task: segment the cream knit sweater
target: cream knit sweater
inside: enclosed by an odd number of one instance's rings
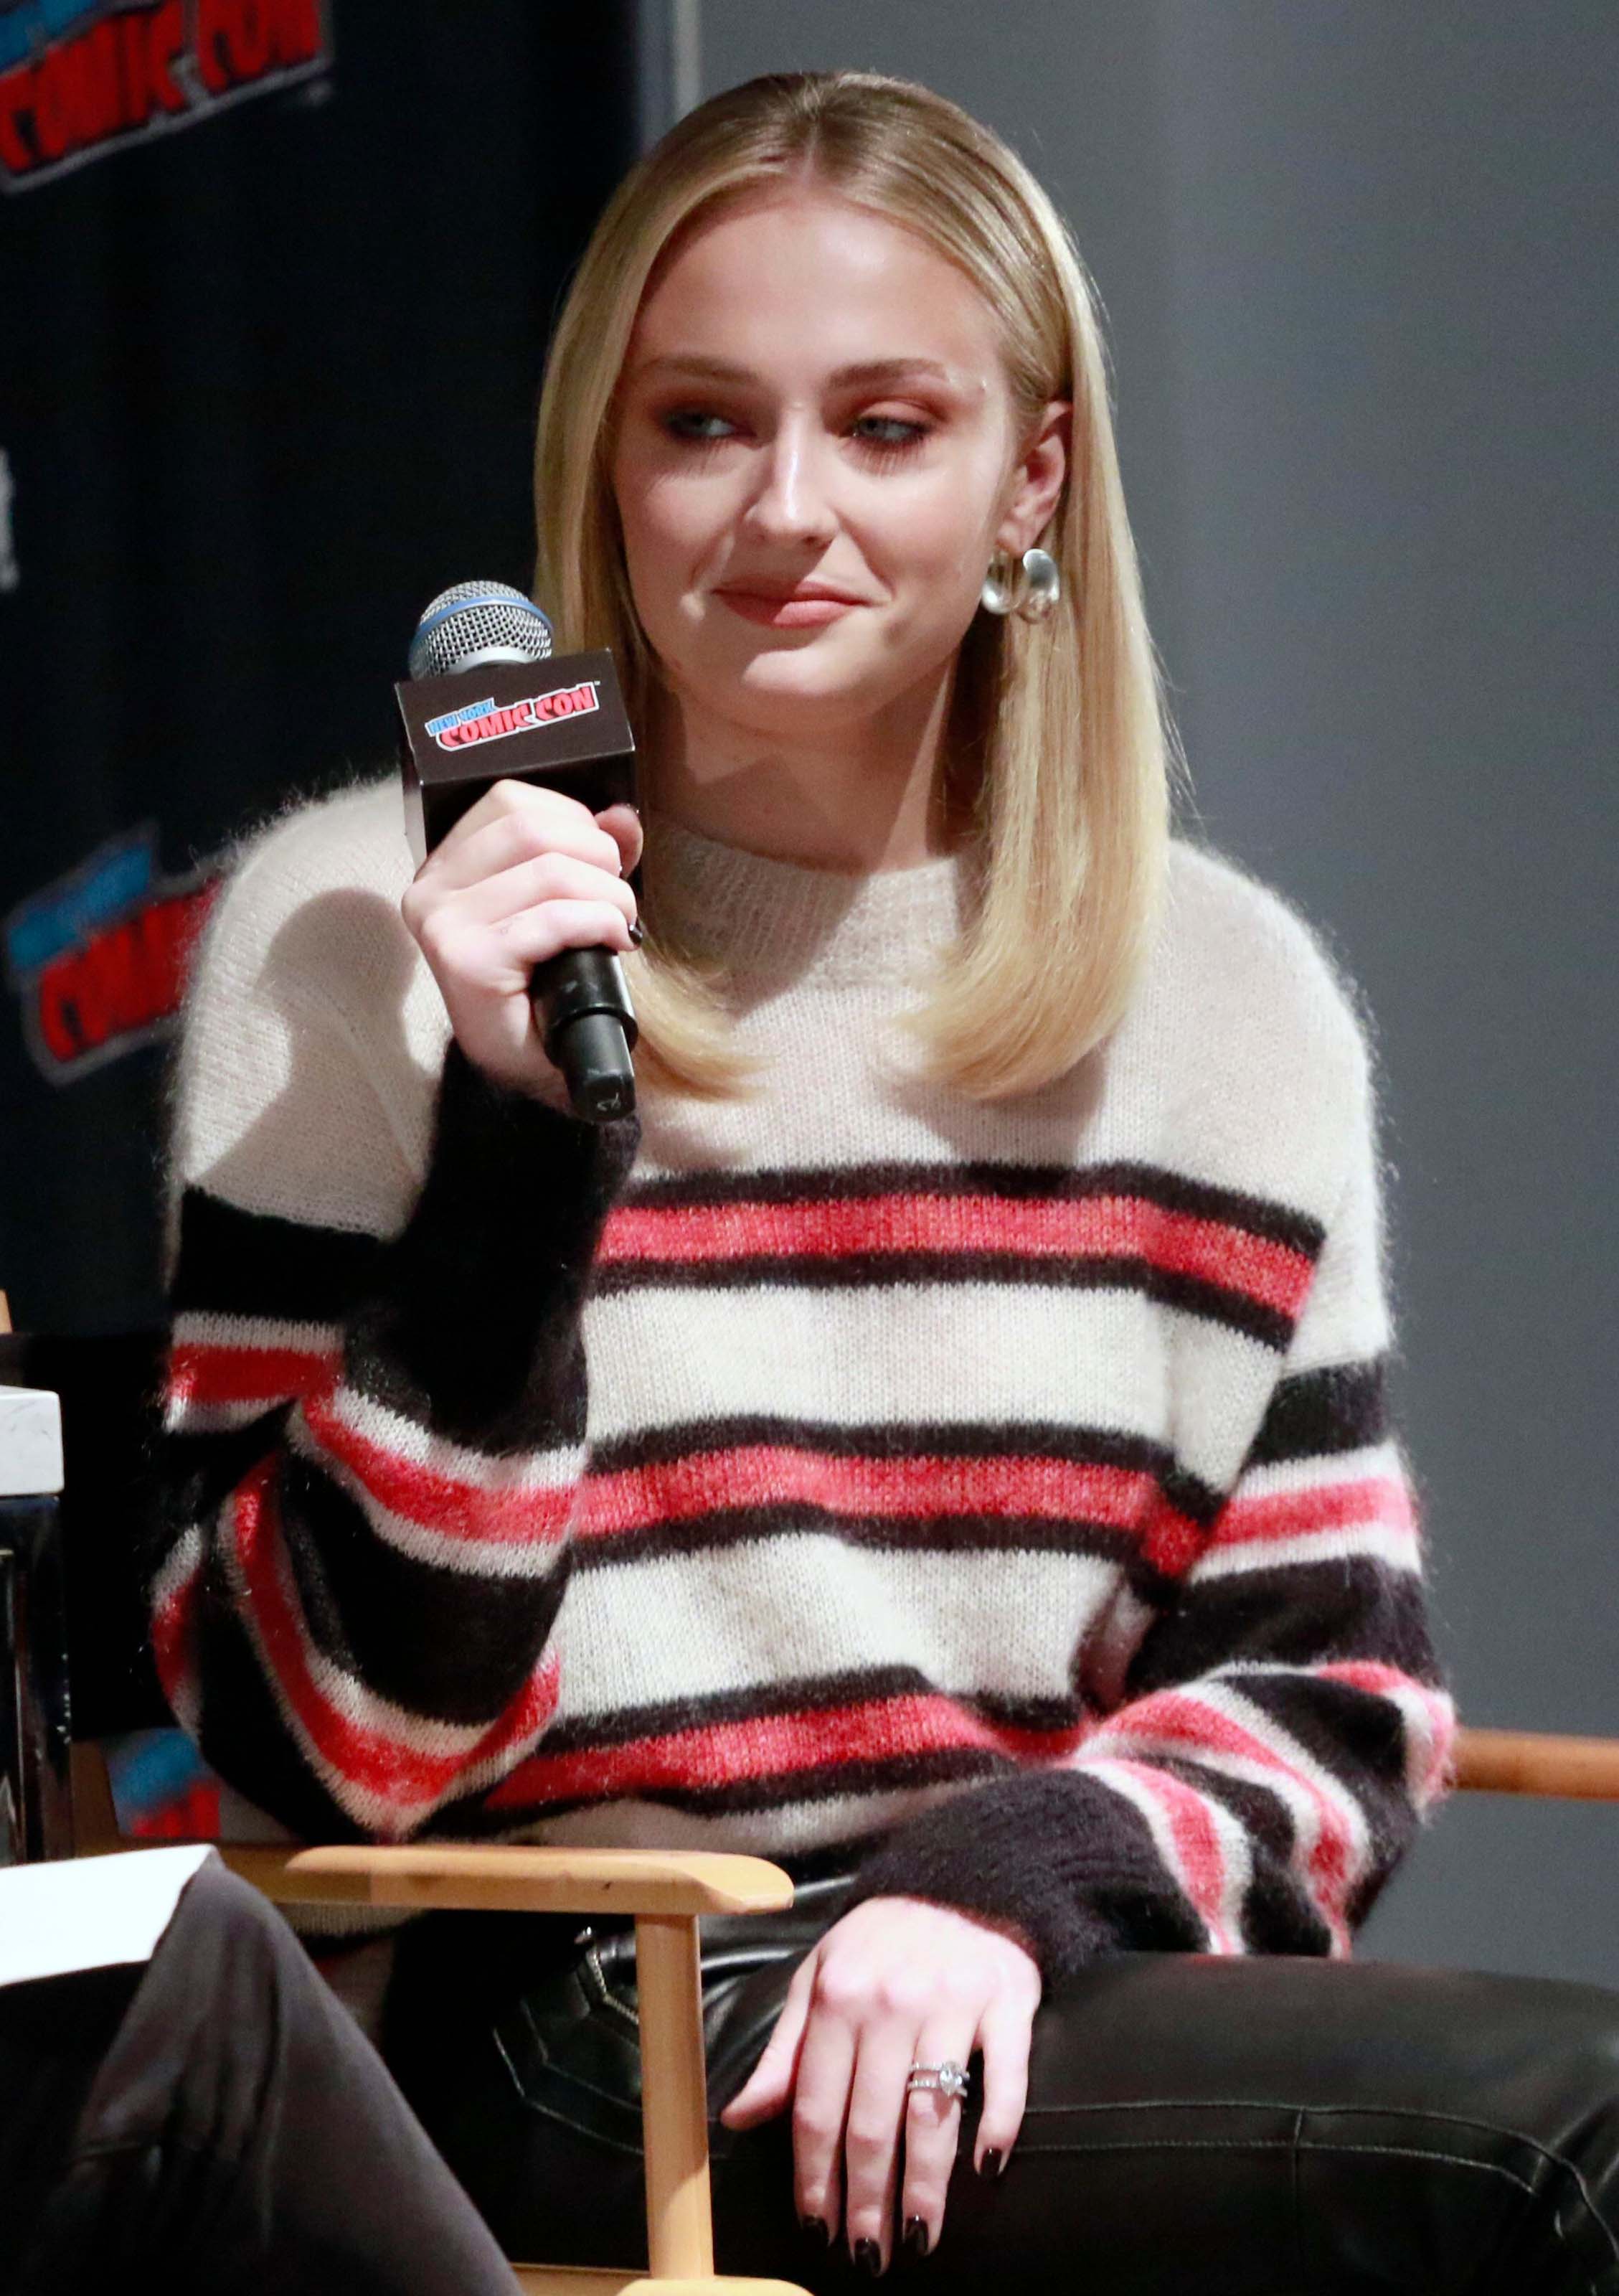
[[[463,1060],[397,905],[411,873],[395,786],[382,783],[307,808],[251,846],[216,907],[194,974],[174,1128],[167,1550],[153,1583],[154,1634],[171,1702],[233,1787],[304,1835],[485,1835],[791,1851],[856,1842],[864,1892],[908,1890],[1021,1923],[1051,1975],[1111,1948],[1341,1952],[1442,1783],[1451,1722],[1427,1629],[1410,1481],[1385,1406],[1390,1336],[1369,1048],[1350,991],[1300,916],[1226,859],[1177,840],[1158,940],[1129,1014],[1103,1048],[1041,1093],[988,1107],[920,1081],[895,1019],[960,914],[955,859],[859,878],[758,857],[650,816],[646,865],[664,902],[733,964],[738,1039],[774,1059],[765,1095],[715,1108],[643,1091],[640,1116],[597,1128],[491,1086]]]

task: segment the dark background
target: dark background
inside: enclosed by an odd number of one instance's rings
[[[0,445],[11,471],[15,586],[0,593],[0,919],[114,838],[155,822],[161,875],[190,876],[255,817],[390,757],[393,683],[421,608],[449,581],[487,576],[527,586],[532,576],[531,443],[548,331],[565,280],[608,193],[634,155],[638,129],[637,14],[631,5],[337,0],[326,12],[330,65],[314,75],[0,197]],[[161,1035],[49,1081],[24,1040],[29,983],[12,979],[0,1018],[0,1280],[20,1325],[78,1332],[113,1331],[159,1315],[157,1181],[164,1054]]]

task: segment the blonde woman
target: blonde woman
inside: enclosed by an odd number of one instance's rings
[[[1171,829],[1178,764],[1141,606],[1091,289],[1051,202],[1011,152],[953,105],[904,82],[840,73],[757,80],[694,111],[629,176],[597,229],[561,315],[539,419],[537,591],[567,644],[616,650],[639,740],[646,818],[497,783],[412,878],[393,787],[365,785],[289,820],[246,854],[211,926],[192,1000],[176,1103],[169,1549],[154,1581],[154,1633],[171,1701],[233,1787],[298,1832],[715,1846],[775,1855],[803,1885],[789,1922],[711,1927],[706,1950],[721,2264],[816,2284],[903,2259],[962,2284],[996,2268],[1226,2289],[1280,2239],[1312,2289],[1458,2285],[1498,2251],[1534,2286],[1612,2263],[1587,2160],[1548,2150],[1558,2112],[1604,2087],[1555,2049],[1515,1989],[1476,1980],[1462,2033],[1444,1980],[1337,1964],[1443,1779],[1451,1721],[1426,1624],[1414,1496],[1383,1388],[1390,1348],[1370,1047],[1349,985],[1280,897]],[[432,1919],[348,1957],[344,1989],[394,1953],[382,2037],[388,2061],[509,2251],[617,2263],[635,2234],[633,1965],[619,1930]],[[620,950],[641,1020],[639,1115],[597,1128],[576,1121],[534,1037],[527,975],[560,947]],[[1528,2046],[1551,2071],[1542,2121],[1513,2135],[1468,2055],[1477,2032],[1504,2083]]]

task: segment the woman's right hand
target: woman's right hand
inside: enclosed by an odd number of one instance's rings
[[[441,989],[456,1039],[469,1060],[494,1081],[567,1108],[567,1085],[544,1054],[529,1002],[528,983],[534,967],[565,947],[607,947],[622,954],[631,949],[636,901],[624,877],[640,860],[643,835],[638,816],[629,805],[616,805],[597,815],[560,791],[503,779],[466,812],[423,864],[402,898],[401,914]]]

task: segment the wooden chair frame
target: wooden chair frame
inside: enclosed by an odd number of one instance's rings
[[[760,1858],[708,1853],[554,1849],[519,1844],[293,1847],[216,1844],[225,1865],[277,1904],[318,1903],[373,1907],[631,1915],[634,1920],[641,2047],[648,2270],[513,2264],[516,2286],[536,2296],[805,2296],[792,2283],[715,2274],[699,1933],[701,1915],[781,1911],[793,1903],[793,1883],[785,1872]],[[125,1854],[143,1846],[119,1836],[104,1764],[94,1744],[72,1750],[77,1855]]]

